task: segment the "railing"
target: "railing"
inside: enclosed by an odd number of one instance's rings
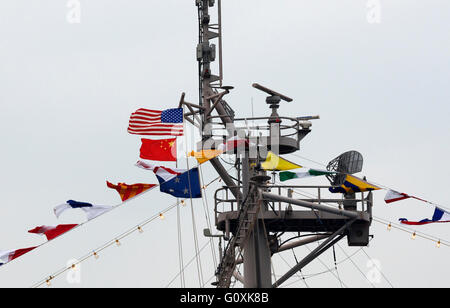
[[[271,185],[261,187],[266,191],[277,194],[281,196],[286,196],[290,198],[320,204],[334,206],[343,209],[347,203],[351,203],[356,204],[356,210],[361,211],[372,212],[372,197],[371,193],[356,193],[354,199],[346,198],[340,193],[341,198],[335,198],[323,197],[324,190],[328,191],[331,186],[320,186],[316,185],[310,186],[306,185],[296,186]],[[242,186],[228,187],[224,186],[216,191],[214,197],[215,201],[215,205],[214,209],[215,213],[216,223],[217,224],[219,215],[223,213],[234,212],[239,210],[239,200],[235,198],[231,192],[231,188],[237,188],[242,189]],[[273,202],[273,207],[271,210],[276,211],[279,215],[284,210],[282,207],[282,202]],[[302,196],[304,198],[298,198],[298,196]],[[303,190],[309,190],[308,192]],[[298,191],[300,189],[303,191]]]
[[[251,118],[238,118],[234,119],[234,125],[236,130],[238,131],[242,130],[247,132],[249,136],[260,137],[267,137],[270,135],[271,125],[267,122],[274,119],[270,117],[253,117]],[[312,124],[305,120],[300,120],[296,118],[286,117],[281,116],[277,118],[281,121],[279,122],[280,137],[290,137],[299,141],[299,131],[303,129],[308,130]],[[211,122],[212,125],[210,129],[213,137],[219,137],[228,136],[223,124],[224,123],[215,122]],[[221,118],[221,116],[211,116],[210,119]],[[308,117],[314,119],[318,117]]]

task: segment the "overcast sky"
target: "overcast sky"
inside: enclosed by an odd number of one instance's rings
[[[130,113],[141,107],[160,109],[176,107],[182,91],[190,102],[198,101],[197,66],[195,51],[198,36],[196,10],[193,0],[133,1],[81,0],[81,23],[70,24],[67,20],[67,1],[44,0],[36,1],[0,1],[0,135],[1,139],[0,188],[2,199],[0,222],[0,251],[43,244],[44,238],[26,232],[36,226],[83,222],[85,217],[75,210],[57,220],[52,211],[53,207],[71,199],[107,205],[120,204],[117,193],[106,188],[105,181],[135,183],[157,183],[154,175],[134,166],[139,154],[140,138],[126,133]],[[448,193],[450,112],[450,2],[443,0],[408,0],[382,1],[378,23],[369,13],[368,1],[223,0],[224,64],[225,83],[236,87],[226,99],[239,116],[250,116],[252,98],[257,116],[268,116],[263,94],[250,87],[253,82],[258,82],[294,98],[294,102],[281,104],[280,114],[295,116],[320,114],[322,120],[314,121],[311,134],[303,141],[298,155],[324,164],[346,150],[359,150],[365,157],[363,173],[369,180],[450,207]],[[106,249],[97,260],[88,260],[81,265],[81,284],[70,284],[64,275],[51,283],[57,287],[165,287],[179,271],[176,212],[172,211],[166,217],[147,226],[143,234],[136,234],[124,240],[121,246]],[[7,265],[0,268],[0,287],[29,287],[64,266],[68,260],[82,256],[173,203],[174,198],[155,190]],[[388,232],[384,226],[374,222],[371,232],[375,237],[366,251],[369,257],[379,261],[384,274],[395,287],[450,287],[448,260],[450,247],[436,248],[435,243],[421,239],[411,240],[411,235],[395,230]],[[433,216],[433,207],[412,199],[388,206],[383,202],[385,191],[375,192],[374,216],[395,222],[401,217],[417,220]],[[348,248],[344,240],[336,250],[338,262],[354,252],[353,263],[348,260],[337,266],[342,281],[349,287],[371,287],[362,273],[371,272],[367,256],[356,248]],[[186,264],[195,253],[190,206],[181,209],[184,260]],[[315,274],[334,267],[332,252],[328,252],[303,270],[305,274]],[[310,287],[340,287],[340,283],[330,272],[307,279]],[[417,230],[450,241],[450,224],[419,226]],[[207,242],[201,233],[206,224],[202,201],[194,201],[194,209],[200,246]],[[211,252],[208,247],[201,254],[204,281],[214,275]],[[194,261],[186,271],[186,286],[198,287],[197,270]],[[273,258],[275,275],[282,275],[289,268],[279,256]],[[208,163],[203,170],[206,181],[217,177]],[[214,191],[220,184],[208,188],[208,201],[211,215]],[[291,155],[292,160],[309,167],[321,166]],[[291,265],[295,264],[292,252],[281,255]],[[308,248],[298,248],[296,253],[299,258],[308,253]],[[390,287],[384,278],[376,287]],[[293,287],[306,287],[301,281]],[[299,181],[292,184],[307,184],[311,182]],[[171,286],[180,286],[179,278]],[[323,178],[316,183],[327,184]]]

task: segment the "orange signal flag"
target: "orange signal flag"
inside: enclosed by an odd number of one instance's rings
[[[220,155],[225,151],[222,150],[203,150],[199,152],[195,152],[193,151],[189,153],[189,156],[194,157],[196,158],[199,164],[202,164]]]

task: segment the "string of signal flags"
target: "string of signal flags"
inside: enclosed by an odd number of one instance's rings
[[[201,187],[198,167],[190,169],[180,169],[151,164],[145,161],[140,160],[136,163],[137,167],[154,172],[160,184],[130,184],[122,183],[114,184],[107,181],[107,187],[116,190],[120,196],[122,203],[116,206],[100,205],[95,205],[91,203],[69,200],[63,204],[57,206],[52,210],[58,219],[64,212],[73,209],[82,210],[86,215],[86,222],[79,224],[62,224],[55,226],[48,226],[44,225],[33,228],[28,232],[47,237],[47,241],[40,245],[31,247],[9,250],[0,250],[0,266],[4,265],[79,227],[123,205],[128,201],[159,186],[161,192],[169,194],[177,198],[202,198],[202,191],[206,186]],[[169,136],[173,138],[163,139],[141,139],[142,143],[140,154],[140,159],[161,162],[177,162],[176,138],[184,135],[183,108],[177,108],[160,111],[140,108],[130,116],[128,132],[135,135],[156,136]],[[246,141],[233,138],[220,147],[220,153],[230,150]],[[202,163],[209,160],[198,159]]]
[[[153,139],[141,138],[140,159],[135,165],[139,168],[153,172],[158,180],[159,184],[131,184],[121,183],[115,184],[107,182],[107,187],[117,191],[123,203],[117,206],[97,205],[86,202],[71,200],[57,206],[53,210],[57,219],[65,212],[72,209],[78,209],[85,212],[87,220],[81,224],[62,224],[55,226],[39,226],[32,229],[27,232],[47,237],[45,238],[50,241],[122,205],[127,201],[155,188],[160,186],[160,191],[171,195],[177,198],[202,198],[202,190],[198,167],[187,169],[170,168],[157,164],[152,164],[142,160],[161,162],[177,162],[177,137],[184,136],[184,121],[183,108],[176,108],[159,111],[142,108],[131,114],[129,122],[128,132],[134,135],[168,137],[164,139]],[[299,172],[291,172],[305,167],[287,160],[269,151],[265,161],[256,167],[269,171],[279,172],[280,181],[284,181],[319,176],[329,175],[335,173],[325,170],[315,169]],[[444,208],[426,200],[390,189],[387,189],[385,200],[387,204],[412,198],[434,206],[435,210],[431,219],[423,219],[419,221],[410,221],[405,218],[399,218],[400,224],[417,226],[438,223],[450,223],[450,212]],[[215,149],[188,153],[188,157],[195,157],[199,165],[228,152],[233,151],[238,147],[247,147],[252,145],[247,139],[236,136],[229,139]],[[384,189],[379,186],[370,183],[353,175],[346,174],[344,183],[336,187],[330,187],[330,193],[349,193],[375,191]],[[0,251],[0,266],[10,262],[43,245],[12,250]]]
[[[294,179],[336,174],[327,170],[311,169],[301,172],[290,172],[304,167],[282,158],[274,153],[269,151],[265,161],[257,167],[269,171],[280,171],[279,176],[281,181],[285,181]],[[386,205],[396,202],[412,198],[434,206],[435,210],[431,219],[423,219],[419,221],[410,221],[405,218],[398,219],[402,224],[409,225],[423,225],[435,223],[446,223],[450,222],[450,212],[443,207],[426,200],[390,189],[388,189],[385,198]],[[150,140],[142,139],[141,154],[141,158],[153,160],[164,159],[168,159],[172,161],[176,161],[176,144],[175,139],[156,140]],[[250,146],[251,144],[248,140],[237,137],[232,137],[215,149],[188,153],[188,156],[195,157],[200,165],[237,147]],[[370,183],[353,175],[346,174],[343,185],[329,188],[331,193],[349,193],[374,191],[384,189],[376,185]],[[130,120],[129,133],[138,133],[152,134],[151,129],[156,129],[152,126],[155,114],[147,110],[140,109],[134,114]],[[152,170],[157,173],[154,166],[146,166],[145,163],[138,162],[139,167]],[[181,122],[183,117],[182,109],[178,109],[179,114],[177,117]],[[175,130],[175,135],[180,131]],[[142,122],[145,119],[150,122]]]
[[[131,184],[121,183],[115,184],[107,182],[107,187],[116,190],[120,196],[122,203],[116,206],[100,205],[95,205],[91,203],[70,200],[52,209],[57,219],[65,212],[71,210],[82,210],[86,215],[86,222],[79,224],[62,224],[55,226],[37,226],[27,232],[47,237],[47,241],[41,245],[25,248],[0,251],[0,267],[36,249],[70,231],[80,227],[88,222],[97,218],[124,204],[128,201],[156,187],[160,187],[160,191],[178,198],[201,198],[200,180],[197,168],[189,169],[176,169],[159,166],[149,165],[140,161],[136,165],[144,169],[153,171],[160,184]],[[130,118],[128,130],[129,134],[135,134],[153,136],[175,136],[175,138],[160,140],[143,139],[140,156],[144,159],[150,159],[161,162],[169,162],[176,161],[176,150],[172,152],[173,147],[176,147],[176,137],[184,135],[183,108],[177,108],[160,111],[145,109],[140,109],[133,113]]]
[[[419,232],[410,228],[404,224],[396,224],[386,219],[374,216],[373,221],[386,226],[388,232],[394,229],[410,234],[412,240],[419,238],[433,242],[437,248],[444,246],[450,247],[450,242],[434,235],[427,234],[422,232]],[[302,190],[298,189],[293,189],[293,192],[296,194],[309,197],[318,198],[318,196]],[[323,204],[332,206],[331,204],[324,202]]]

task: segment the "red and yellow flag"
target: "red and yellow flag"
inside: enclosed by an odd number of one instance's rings
[[[119,183],[115,185],[109,182],[107,182],[107,186],[110,188],[114,189],[119,193],[122,200],[123,201],[125,201],[138,195],[142,193],[143,192],[155,187],[159,185],[155,184],[136,184],[128,185],[124,183]]]

